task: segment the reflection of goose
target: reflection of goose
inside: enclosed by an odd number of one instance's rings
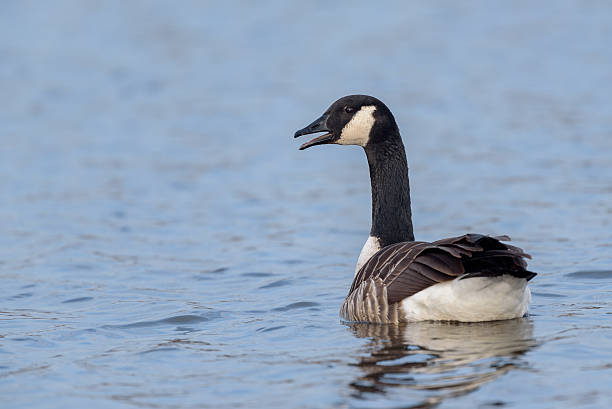
[[[406,388],[413,391],[415,395],[402,396],[407,399],[412,398],[422,404],[433,405],[447,398],[468,393],[515,368],[527,366],[526,361],[521,356],[537,344],[533,336],[533,324],[528,318],[521,319],[476,323],[420,322],[399,325],[350,324],[350,327],[357,337],[372,338],[369,346],[368,356],[361,358],[357,366],[363,370],[364,374],[350,384],[360,397],[366,397],[362,394],[381,392],[387,393],[397,387]]]
[[[525,254],[521,249],[500,242],[510,240],[506,236],[494,237],[472,234],[439,240],[432,243],[415,241],[411,218],[410,195],[406,154],[396,122],[390,110],[378,99],[364,95],[351,95],[334,102],[322,116],[306,127],[296,132],[295,136],[324,132],[326,133],[302,145],[300,149],[322,144],[357,145],[364,148],[369,163],[372,192],[372,226],[369,238],[365,244],[358,259],[355,277],[348,295],[341,308],[341,317],[348,321],[390,323],[430,320],[445,320],[471,322],[518,318],[526,314],[530,298],[527,282],[537,274],[526,270]]]

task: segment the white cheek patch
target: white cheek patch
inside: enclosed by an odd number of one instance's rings
[[[334,143],[344,145],[358,145],[364,147],[368,142],[370,133],[375,121],[373,114],[376,109],[376,106],[363,106],[343,128],[339,139]]]

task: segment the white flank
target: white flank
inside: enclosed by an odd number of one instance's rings
[[[368,142],[370,133],[375,121],[373,114],[376,109],[376,106],[363,106],[343,128],[339,138],[335,143],[343,145],[354,145],[365,146]]]
[[[363,265],[377,252],[381,249],[380,242],[378,238],[373,236],[369,236],[363,247],[358,259],[356,268],[355,275]]]
[[[509,319],[521,317],[527,313],[531,295],[525,279],[517,278],[510,275],[503,275],[496,277],[482,277],[453,280],[436,284],[401,301],[401,309],[407,321],[442,320],[469,322],[489,321]]]

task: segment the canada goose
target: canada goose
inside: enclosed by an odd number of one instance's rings
[[[363,147],[369,164],[372,194],[372,223],[370,235],[359,256],[352,285],[340,311],[341,318],[348,321],[387,323],[430,320],[442,320],[472,322],[510,319],[525,316],[531,296],[527,284],[536,274],[527,270],[526,258],[531,258],[521,248],[501,243],[510,239],[506,236],[493,237],[479,234],[469,234],[430,242],[414,241],[411,213],[408,169],[405,151],[398,127],[390,110],[379,99],[364,95],[350,95],[337,100],[315,121],[295,133],[295,137],[322,132],[326,133],[301,145],[300,150],[323,144],[356,145]]]

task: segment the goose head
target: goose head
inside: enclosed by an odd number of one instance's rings
[[[366,95],[350,95],[341,98],[336,101],[318,118],[306,127],[297,131],[294,136],[296,138],[303,135],[321,133],[325,133],[301,145],[299,149],[303,150],[312,146],[324,144],[357,145],[365,148],[371,145],[387,141],[400,139],[399,132],[394,117],[384,103],[374,97]]]

